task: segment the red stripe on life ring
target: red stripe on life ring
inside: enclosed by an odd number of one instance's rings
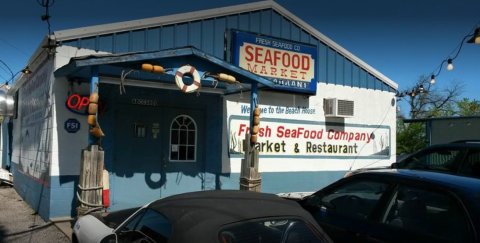
[[[191,66],[191,68],[189,72],[193,77],[193,75],[196,69],[194,68],[196,67]]]
[[[177,71],[176,74],[177,76],[182,77],[183,77],[184,74],[181,72]]]
[[[184,84],[182,88],[182,92],[184,92],[185,93],[188,87],[186,87],[188,86]]]
[[[201,86],[201,83],[194,80],[193,83],[195,85],[199,87]]]

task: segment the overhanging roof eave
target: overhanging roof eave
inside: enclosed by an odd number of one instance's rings
[[[137,62],[142,63],[153,60],[177,57],[193,57],[201,59],[201,60],[228,70],[236,75],[240,75],[248,80],[239,80],[248,83],[255,82],[267,86],[271,88],[275,86],[273,82],[258,75],[231,64],[223,60],[192,47],[183,47],[181,48],[177,48],[151,52],[144,52],[120,54],[94,55],[77,58],[72,59],[68,64],[60,68],[54,72],[54,77],[61,77],[70,75],[79,71],[84,68],[92,66],[110,65],[122,63],[132,63]]]

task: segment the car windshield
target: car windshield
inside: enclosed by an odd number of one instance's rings
[[[255,243],[259,242],[266,243],[315,243],[328,242],[319,233],[315,231],[314,227],[299,219],[286,218],[282,219],[263,219],[241,223],[226,227],[221,230],[219,236],[220,243]]]
[[[413,155],[407,158],[402,161],[402,168],[406,169],[425,170],[431,170],[445,172],[455,173],[461,165],[462,159],[465,155],[466,149],[462,148],[437,148],[435,149],[427,150],[423,152]]]

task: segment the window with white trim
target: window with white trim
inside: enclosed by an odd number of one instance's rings
[[[170,161],[195,162],[196,160],[196,153],[197,127],[195,122],[190,116],[182,115],[175,118],[172,122],[170,130]]]

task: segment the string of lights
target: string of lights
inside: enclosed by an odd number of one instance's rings
[[[462,48],[464,43],[473,43],[480,44],[480,20],[475,26],[462,40],[457,46],[449,55],[446,59],[442,60],[439,66],[432,71],[428,76],[430,76],[430,80],[428,83],[428,87],[424,87],[422,83],[426,83],[427,79],[421,80],[418,84],[414,86],[412,90],[410,91],[397,92],[397,97],[403,98],[408,95],[412,97],[412,98],[416,96],[416,94],[422,93],[426,93],[430,90],[431,86],[435,84],[435,78],[438,78],[442,70],[444,64],[447,63],[447,70],[449,71],[453,70],[453,62],[458,56]],[[470,38],[467,42],[467,38]],[[456,52],[455,56],[453,54]]]
[[[453,61],[457,58],[467,38],[471,38],[466,42],[469,43],[473,43],[480,44],[480,20],[475,26],[462,40],[457,46],[449,55],[446,59],[442,60],[441,64],[435,69],[430,73],[430,84],[434,84],[435,82],[435,78],[436,78],[440,75],[444,63],[447,62],[447,70],[449,71],[453,70]],[[435,73],[438,69],[438,73],[436,75]],[[453,55],[456,51],[456,53],[453,57]],[[473,32],[473,34],[469,34]]]

